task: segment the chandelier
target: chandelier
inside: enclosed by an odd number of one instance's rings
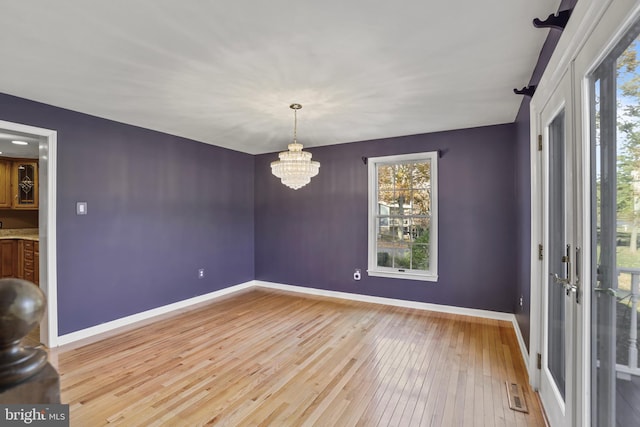
[[[301,104],[294,103],[289,106],[294,110],[294,134],[293,143],[288,145],[288,151],[279,152],[279,160],[271,163],[272,174],[279,178],[283,184],[295,190],[299,189],[309,183],[312,177],[316,176],[319,171],[320,163],[316,161],[311,160],[313,154],[303,151],[303,145],[298,143],[296,139],[297,135],[297,110],[303,108]]]

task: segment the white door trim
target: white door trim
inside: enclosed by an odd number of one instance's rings
[[[39,214],[40,286],[47,297],[47,309],[41,327],[41,334],[40,339],[47,347],[52,348],[58,346],[58,312],[57,295],[56,218],[57,132],[53,130],[26,125],[0,120],[0,129],[30,134],[40,137],[39,150]]]
[[[542,242],[543,234],[544,206],[541,199],[543,172],[537,150],[537,135],[541,133],[543,124],[539,123],[540,113],[555,91],[557,85],[565,71],[573,72],[573,84],[572,95],[575,144],[582,151],[581,166],[576,177],[581,181],[576,188],[579,193],[576,202],[584,214],[578,224],[582,233],[581,281],[587,292],[582,292],[575,332],[579,358],[576,362],[576,392],[574,425],[590,425],[591,421],[591,332],[590,317],[591,295],[590,257],[591,209],[590,182],[591,178],[589,88],[587,77],[635,21],[640,18],[640,0],[581,0],[576,6],[552,56],[531,102],[531,294],[529,374],[531,385],[537,389],[540,384],[540,372],[536,368],[536,358],[541,349],[541,333],[542,319],[540,295],[540,284],[543,278],[542,264],[538,259],[538,244]]]
[[[537,354],[541,352],[541,295],[540,283],[543,279],[542,262],[538,258],[538,245],[544,241],[543,216],[544,208],[542,175],[544,171],[538,151],[538,135],[542,135],[542,126],[539,122],[540,113],[549,101],[556,89],[562,77],[570,68],[572,62],[581,50],[610,4],[613,0],[581,0],[574,9],[568,24],[561,37],[531,100],[530,109],[530,157],[531,179],[531,243],[530,317],[529,376],[532,387],[537,390],[540,384],[540,371],[536,369],[537,363]],[[575,105],[573,118],[580,122],[583,106]],[[584,125],[577,122],[573,129],[577,130]],[[577,388],[579,395],[584,396],[585,390]],[[574,95],[581,95],[580,90],[574,90]],[[582,200],[587,203],[591,200],[587,197]],[[574,79],[574,84],[580,80]],[[582,345],[588,345],[587,341]]]

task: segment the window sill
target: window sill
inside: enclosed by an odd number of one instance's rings
[[[371,276],[400,279],[436,282],[438,281],[438,276],[431,274],[421,274],[408,272],[390,271],[371,270],[367,270],[368,275]]]

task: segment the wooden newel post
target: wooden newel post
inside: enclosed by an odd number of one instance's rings
[[[11,279],[0,279],[0,403],[59,403],[59,375],[47,361],[47,353],[42,349],[22,346],[22,341],[39,323],[46,307],[46,300],[44,295],[37,285],[24,280],[9,278]]]

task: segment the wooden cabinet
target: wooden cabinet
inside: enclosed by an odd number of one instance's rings
[[[12,209],[38,209],[38,162],[30,160],[14,160],[12,163],[11,186],[12,194]]]
[[[22,251],[20,260],[22,264],[22,277],[26,280],[33,282],[35,282],[35,277],[34,273],[35,265],[34,246],[34,242],[29,240],[21,240],[22,244]]]
[[[24,240],[18,240],[18,248],[16,258],[17,266],[16,277],[33,282],[39,285],[39,242],[30,240]]]
[[[38,209],[39,186],[38,165],[38,161],[31,159],[0,158],[0,209],[14,209],[31,210]]]
[[[18,241],[11,239],[4,240],[0,240],[0,277],[4,278],[11,277],[18,277]]]
[[[34,245],[34,278],[33,282],[39,285],[39,242],[35,240]]]
[[[12,206],[11,184],[12,168],[12,163],[10,160],[0,159],[0,208],[11,208]]]
[[[20,239],[0,239],[0,278],[14,277],[30,281],[39,285],[39,241]]]

